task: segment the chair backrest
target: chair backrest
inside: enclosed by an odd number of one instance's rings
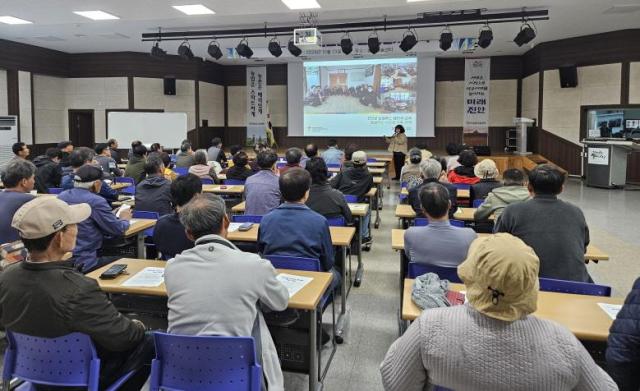
[[[402,182],[401,183],[401,188],[407,188],[408,184],[408,182],[404,181]]]
[[[418,276],[428,273],[434,273],[438,275],[442,279],[446,279],[453,283],[462,283],[457,273],[457,268],[451,267],[443,267],[413,262],[409,262],[408,267],[408,278],[415,278]]]
[[[419,227],[428,225],[428,219],[426,218],[415,218],[414,221],[414,226]],[[465,227],[465,225],[464,221],[450,219],[449,221],[452,226],[461,227]]]
[[[320,267],[320,263],[318,259],[291,256],[273,255],[266,255],[265,258],[269,260],[275,268],[280,269],[302,270],[307,271],[322,271]]]
[[[175,171],[177,175],[181,176],[182,175],[187,175],[189,169],[186,167],[175,167],[174,170]]]
[[[232,222],[245,223],[254,223],[258,224],[260,223],[263,216],[259,215],[233,215],[231,216],[231,220]]]
[[[344,197],[347,203],[357,203],[358,201],[358,197],[355,195],[349,195],[345,194]]]
[[[339,227],[343,227],[346,226],[346,222],[343,216],[338,216],[340,217],[327,218],[327,223],[328,221],[329,226]]]
[[[40,338],[7,331],[8,346],[5,352],[3,375],[3,382],[7,383],[14,377],[33,383],[52,386],[85,387],[91,391],[98,391],[100,364],[95,348],[88,335],[75,333],[56,338]]]
[[[328,163],[327,166],[327,168],[341,168],[342,166],[341,164],[337,163]]]
[[[114,179],[115,183],[129,183],[133,185],[135,185],[135,181],[134,178],[130,177],[115,177]]]
[[[244,180],[232,179],[226,179],[222,182],[226,185],[245,185],[245,181]]]
[[[485,200],[483,199],[474,199],[472,206],[473,208],[477,208],[483,204]]]
[[[143,219],[147,219],[158,220],[160,217],[158,212],[145,211],[137,210],[134,209],[132,213],[132,218]],[[149,237],[153,237],[154,233],[154,227],[153,227],[146,229],[144,232],[144,236]]]
[[[215,184],[214,180],[212,178],[208,178],[204,177],[206,178],[201,178],[201,183],[204,185],[211,185]]]
[[[162,388],[167,390],[214,391],[257,391],[261,390],[262,369],[257,360],[254,338],[248,337],[192,336],[172,335],[155,331],[154,338],[156,349],[156,357],[153,361],[150,378],[150,390],[156,391]]]
[[[546,278],[539,278],[541,291],[555,292],[576,294],[583,295],[600,296],[611,297],[611,287],[609,286],[601,285],[590,283],[571,281]]]
[[[462,190],[468,190],[472,187],[471,186],[470,184],[456,183],[454,185],[457,189]]]
[[[58,194],[62,193],[64,189],[60,188],[48,188],[48,193],[51,194]]]
[[[134,178],[128,177],[115,177],[114,179],[115,183],[125,183],[132,184],[129,186],[121,189],[120,192],[124,194],[133,195],[135,195],[136,191],[135,181]]]

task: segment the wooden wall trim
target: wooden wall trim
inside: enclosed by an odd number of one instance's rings
[[[540,148],[538,153],[565,170],[572,175],[581,175],[582,167],[581,157],[582,147],[543,129],[539,129],[538,134]]]
[[[127,78],[127,82],[128,104],[128,109],[131,110],[135,109],[135,96],[134,77],[132,76],[128,76]]]
[[[68,73],[68,54],[63,52],[48,49],[32,45],[24,44],[12,41],[0,39],[0,68],[4,68],[8,70],[22,70],[46,75],[67,77]]]
[[[544,72],[539,70],[538,101],[538,112],[537,125],[537,132],[536,143],[537,141],[536,149],[539,153],[540,149],[540,139],[539,135],[540,131],[543,127],[543,115],[544,93]]]
[[[491,65],[490,80],[503,80],[518,79],[522,77],[523,67],[522,60],[522,56],[493,56],[491,59]],[[436,58],[436,82],[441,81],[464,81],[465,58]]]
[[[630,94],[630,61],[626,61],[621,64],[622,67],[621,72],[621,97],[620,102],[623,106],[629,104]]]
[[[195,101],[194,99],[195,109],[195,128],[197,137],[196,144],[200,144],[199,134],[198,130],[199,130],[201,126],[200,121],[200,98],[199,81],[195,79],[194,84],[194,95]]]
[[[522,116],[522,104],[523,84],[523,79],[518,77],[517,82],[517,91],[516,112],[516,117],[519,117],[518,118]]]
[[[31,123],[32,143],[35,144],[36,142],[36,135],[35,128],[36,130],[35,109],[34,80],[34,76],[33,72],[30,72],[30,88],[31,110],[31,119],[32,119]]]
[[[8,115],[14,115],[18,116],[18,140],[22,140],[20,125],[20,115],[19,92],[19,75],[18,71],[13,69],[9,69],[6,73],[7,85],[7,91]]]

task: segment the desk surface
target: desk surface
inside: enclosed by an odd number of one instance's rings
[[[109,186],[114,190],[116,191],[129,187],[133,185],[130,183],[113,183]]]
[[[135,222],[130,225],[129,229],[125,233],[124,237],[130,237],[135,235],[151,227],[155,226],[157,220],[147,219],[131,219]]]
[[[365,216],[367,213],[369,208],[369,204],[365,203],[347,203],[351,211],[352,215],[360,217],[361,216]],[[246,209],[246,202],[244,201],[232,207],[231,210],[234,213],[244,213]]]
[[[355,227],[330,227],[330,231],[333,245],[342,247],[350,245],[356,231]],[[233,232],[228,232],[227,239],[231,241],[244,242],[257,242],[258,236],[259,224],[254,224],[250,230],[242,232],[238,230]]]
[[[369,170],[370,173],[375,176],[383,175],[385,171],[385,168],[380,168],[370,167]]]
[[[624,300],[620,298],[615,298],[548,292],[538,292],[538,307],[534,315],[542,319],[554,321],[570,329],[575,336],[582,340],[603,341],[607,339],[612,322],[610,318],[596,303],[622,304]],[[415,320],[423,311],[414,304],[411,298],[413,279],[404,279],[404,291],[402,307],[402,320]],[[465,286],[461,284],[450,284],[451,289],[458,291],[465,291]]]
[[[242,195],[244,192],[244,185],[202,185],[202,191],[206,193]],[[224,186],[226,188],[221,188]]]
[[[123,275],[111,280],[103,280],[99,279],[100,274],[107,270],[111,265],[107,265],[86,275],[88,277],[96,280],[102,290],[111,293],[124,293],[154,296],[167,296],[166,288],[164,283],[157,287],[123,287],[122,284],[146,267],[156,267],[165,268],[166,262],[162,261],[131,259],[121,259],[113,263],[122,264],[127,264],[127,268],[128,274]],[[316,308],[319,301],[329,285],[333,274],[325,272],[313,272],[293,270],[277,269],[278,274],[284,273],[314,278],[311,282],[290,298],[288,307],[295,309],[312,310]]]
[[[367,165],[368,167],[379,168],[385,168],[388,163],[383,161],[379,161],[375,162],[368,162]]]
[[[454,215],[454,219],[465,221],[475,221],[474,216],[476,209],[477,208],[467,208],[459,207]],[[494,215],[491,215],[488,220],[490,221],[494,221],[495,217]]]
[[[468,199],[470,196],[470,190],[468,189],[457,189],[456,195],[457,193],[457,198],[466,199]],[[409,195],[408,189],[403,187],[401,190],[401,194],[407,196]]]
[[[374,176],[373,179],[373,183],[376,185],[380,185],[382,183],[383,177],[381,176]]]
[[[609,255],[605,253],[593,244],[590,244],[587,249],[585,256],[585,260],[592,261],[604,261],[609,260]],[[404,234],[405,230],[401,229],[392,229],[392,249],[397,250],[404,250]],[[477,237],[485,237],[492,234],[486,234],[480,233]]]

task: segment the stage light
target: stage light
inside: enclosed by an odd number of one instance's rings
[[[478,40],[478,44],[481,48],[485,49],[491,45],[493,38],[493,34],[492,30],[489,26],[488,24],[481,29]]]
[[[280,43],[277,39],[277,37],[273,37],[275,38],[272,38],[268,45],[268,49],[271,54],[275,57],[279,57],[281,56],[283,52]]]
[[[159,47],[159,41],[155,43],[155,44],[152,48],[150,54],[152,57],[161,58],[166,56],[166,51]]]
[[[294,44],[293,37],[290,40],[289,39],[288,46],[287,45],[288,50],[294,57],[298,57],[302,54],[302,50],[297,46]]]
[[[415,33],[410,29],[409,29],[404,33],[403,38],[400,44],[400,48],[403,52],[407,52],[414,48],[418,41]]]
[[[344,54],[347,55],[351,54],[353,50],[353,43],[348,33],[345,33],[340,42],[340,46]]]
[[[377,54],[380,50],[380,41],[378,36],[377,33],[373,32],[371,36],[369,36],[368,41],[368,45],[369,51],[373,54]]]
[[[180,45],[178,49],[178,55],[184,59],[186,60],[190,60],[194,58],[194,55],[190,47],[189,43],[185,39]]]
[[[237,53],[242,57],[249,59],[253,56],[253,50],[249,47],[247,38],[243,38],[240,42],[236,48]]]
[[[446,51],[451,48],[453,40],[453,35],[451,31],[450,31],[448,27],[446,27],[442,32],[440,36],[439,43],[440,41],[440,48],[444,51]]]
[[[210,42],[207,50],[209,55],[215,59],[218,60],[223,56],[223,54],[217,41],[215,40],[214,40]]]
[[[522,46],[532,41],[536,36],[536,32],[529,24],[525,22],[521,27],[520,31],[515,38],[514,41],[518,46]]]

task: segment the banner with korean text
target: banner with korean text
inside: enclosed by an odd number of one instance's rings
[[[490,77],[490,58],[483,58],[479,59],[465,59],[464,105],[463,138],[465,144],[472,145],[488,145],[489,115]]]
[[[266,129],[268,125],[268,120],[267,116],[268,112],[267,103],[267,77],[266,66],[249,66],[246,68],[247,76],[247,139],[246,146],[253,146],[258,143],[265,143],[267,140]]]

